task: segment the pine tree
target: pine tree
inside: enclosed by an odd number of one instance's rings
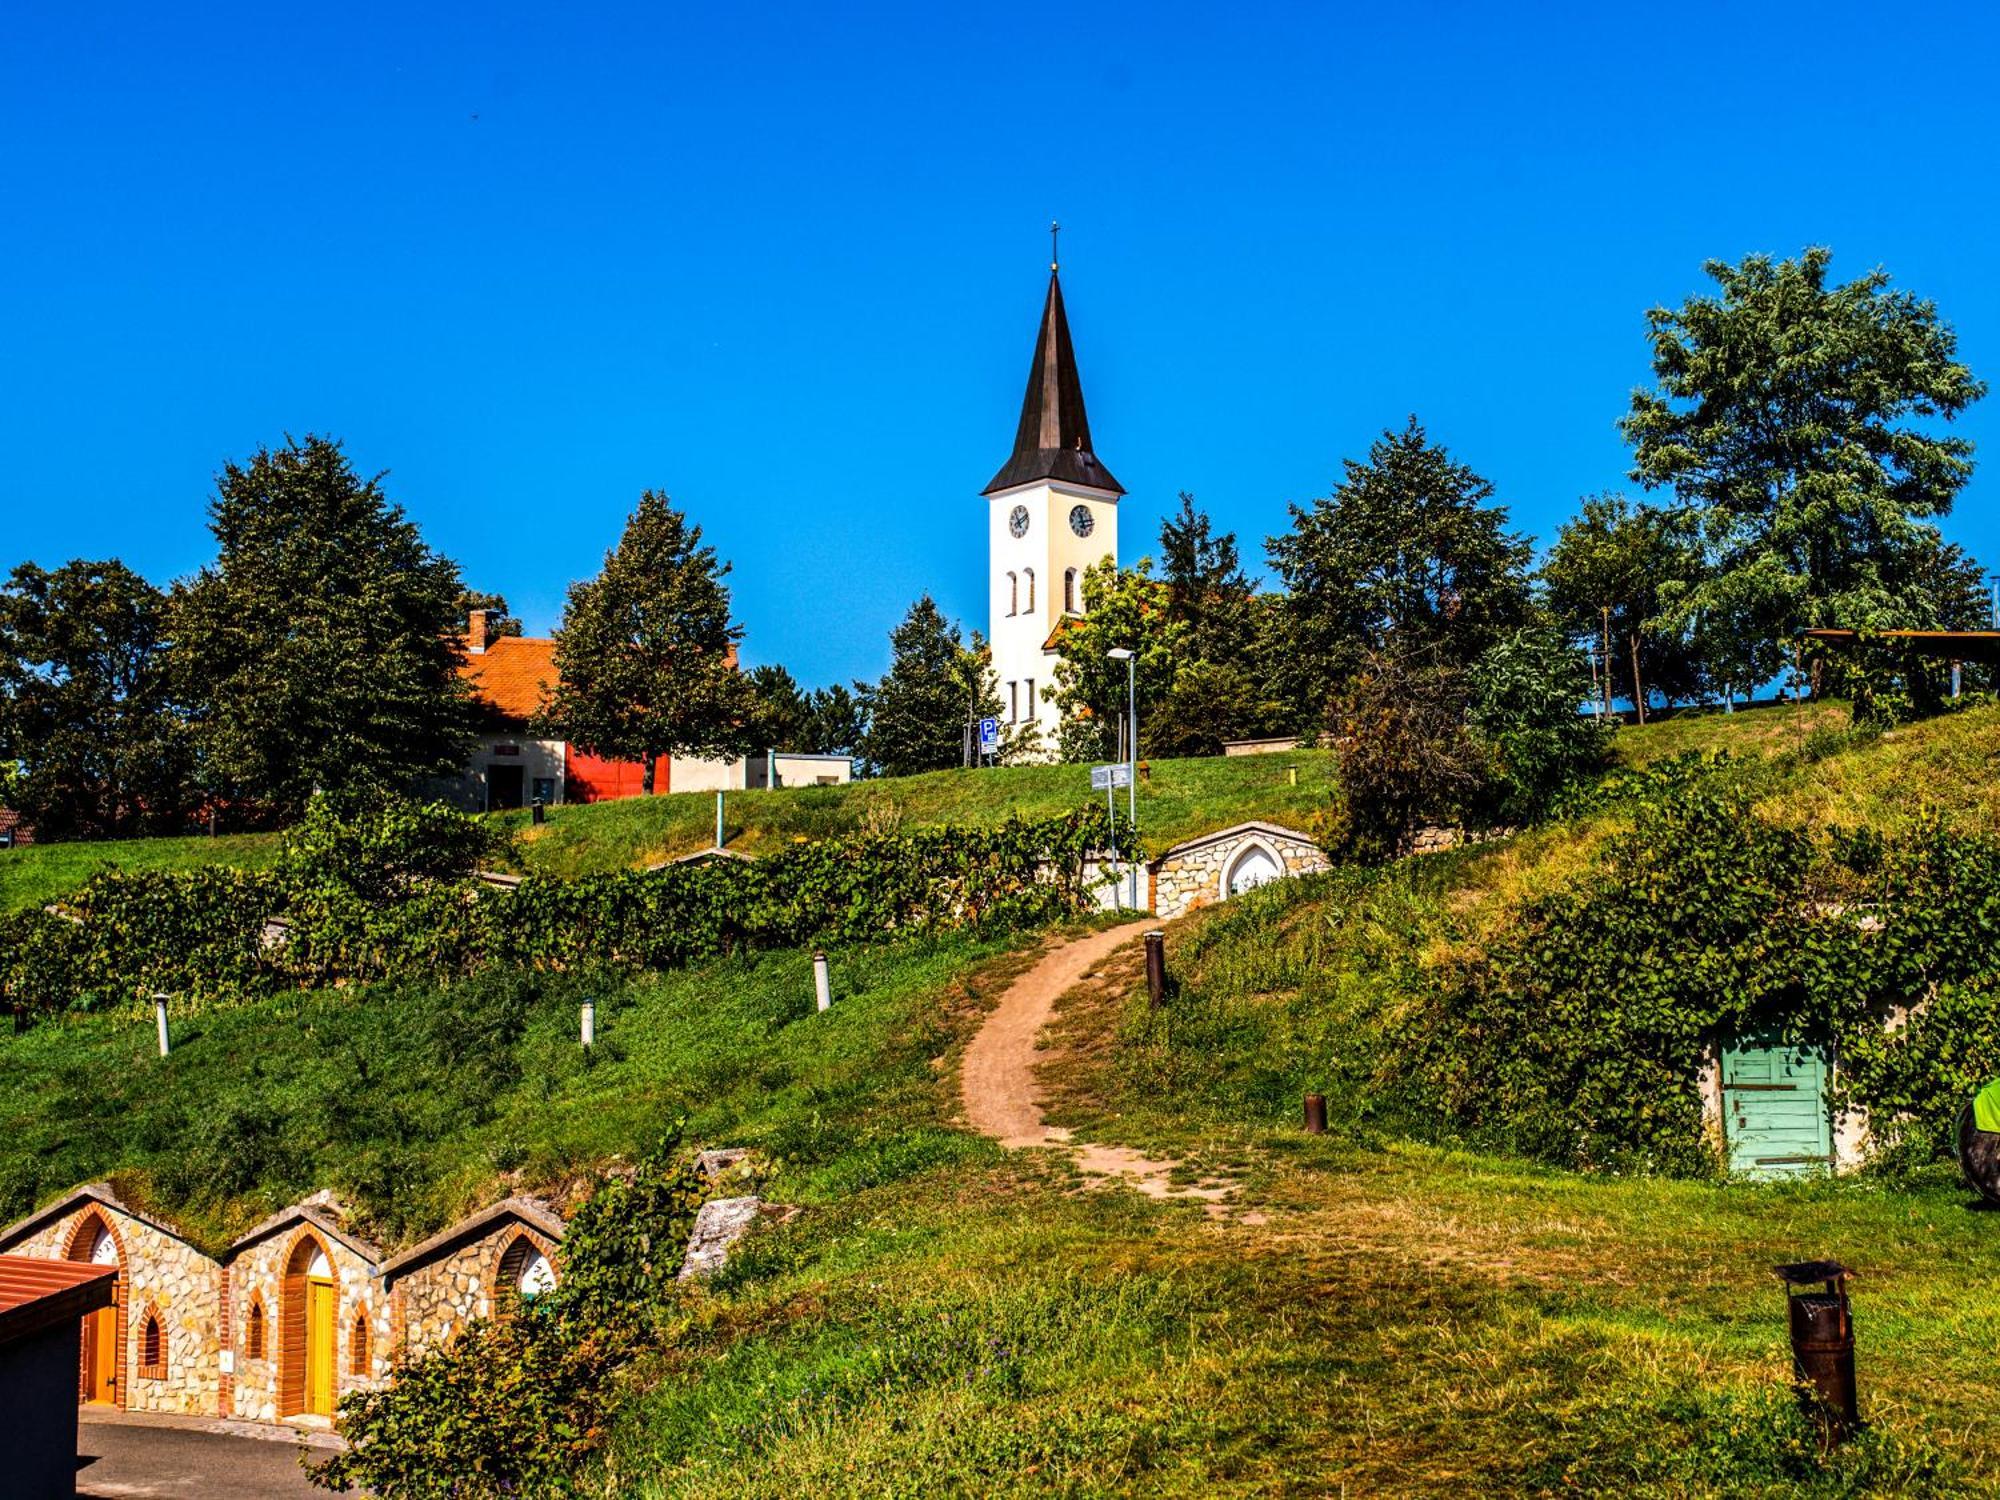
[[[966,646],[959,625],[948,621],[928,594],[919,598],[890,636],[892,659],[888,673],[864,694],[868,726],[859,751],[880,775],[897,776],[963,765],[967,725],[981,716],[998,713],[999,703],[988,687],[989,674],[982,643]]]

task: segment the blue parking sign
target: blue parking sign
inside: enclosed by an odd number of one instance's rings
[[[991,751],[997,748],[999,739],[999,727],[997,718],[987,717],[981,719],[979,726],[979,743],[982,751]]]

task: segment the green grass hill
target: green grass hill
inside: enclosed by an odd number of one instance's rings
[[[1078,1138],[1174,1161],[1177,1177],[1238,1183],[1229,1214],[1083,1185],[1059,1154],[1004,1151],[963,1126],[958,1063],[988,1007],[1052,934],[917,940],[834,952],[835,1008],[815,1014],[805,955],[772,953],[608,985],[542,973],[290,995],[192,1016],[169,1059],[155,1057],[144,1016],[78,1013],[0,1041],[0,1209],[8,1215],[99,1175],[214,1244],[301,1191],[334,1186],[388,1245],[407,1244],[506,1189],[573,1197],[592,1168],[639,1153],[680,1117],[696,1141],[759,1147],[769,1196],[801,1211],[753,1236],[723,1276],[693,1293],[630,1387],[607,1444],[615,1493],[665,1496],[917,1495],[1979,1495],[2000,1489],[1995,1223],[1945,1174],[1762,1185],[1566,1172],[1462,1148],[1375,1106],[1374,1058],[1347,1023],[1581,868],[1630,815],[1615,804],[1559,825],[1364,878],[1345,873],[1274,885],[1172,925],[1167,942],[1177,991],[1164,1015],[1148,1008],[1135,954],[1124,950],[1061,1002],[1040,1079],[1049,1111]],[[1688,750],[1730,752],[1764,810],[1797,822],[1901,825],[1933,806],[1962,826],[2000,832],[2000,708],[1980,708],[1872,737],[1850,733],[1842,709],[1686,715],[1617,734],[1619,759],[1636,768]],[[750,849],[859,828],[985,819],[1075,805],[1083,773],[1054,767],[731,797],[732,843]],[[1866,1437],[1824,1460],[1792,1399],[1777,1262],[1825,1255],[1854,1265]],[[1327,757],[1158,763],[1140,810],[1152,845],[1249,816],[1301,823],[1328,793]],[[520,862],[563,874],[648,862],[707,842],[712,799],[691,797],[560,810]],[[83,868],[43,849],[26,878],[0,854],[6,901],[43,899]],[[1330,1094],[1330,1133],[1306,1136],[1296,1112],[1305,1086]],[[595,997],[601,1046],[587,1062],[576,1042],[576,1005]],[[161,864],[200,858],[206,841],[163,841]],[[254,862],[266,845],[212,851]]]

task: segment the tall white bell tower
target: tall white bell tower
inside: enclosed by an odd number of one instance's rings
[[[1094,454],[1056,264],[1052,257],[1050,279],[1012,455],[987,487],[990,573],[989,639],[1000,692],[1002,722],[1018,732],[1033,722],[1046,751],[1053,755],[1061,713],[1046,695],[1054,686],[1055,640],[1066,618],[1083,614],[1082,579],[1085,570],[1107,558],[1117,560],[1117,504],[1125,491]]]

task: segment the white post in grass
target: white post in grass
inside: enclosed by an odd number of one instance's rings
[[[167,1008],[168,996],[162,993],[153,996],[155,1010],[157,1037],[159,1055],[163,1058],[168,1057],[170,1050],[170,1040]]]
[[[586,1000],[581,1004],[580,1027],[581,1045],[587,1049],[594,1045],[595,1015],[594,1001]]]
[[[817,1011],[822,1012],[829,1010],[831,1005],[830,978],[828,958],[824,952],[816,952],[813,956],[813,969]]]
[[[719,849],[724,848],[724,790],[717,789],[715,799],[715,821],[714,848]]]

